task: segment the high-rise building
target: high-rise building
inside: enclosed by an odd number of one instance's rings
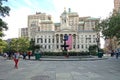
[[[19,37],[23,37],[28,38],[28,28],[20,28],[19,31]]]
[[[120,0],[114,0],[114,9],[117,13],[119,11],[120,7]]]
[[[52,24],[53,26],[53,23],[51,19],[51,16],[50,15],[46,15],[46,13],[36,12],[37,13],[33,15],[29,15],[28,18],[28,35],[30,39],[35,37],[36,32],[43,31],[49,31],[46,29],[50,29],[48,30],[53,29],[51,26]]]
[[[65,35],[71,35],[72,43],[69,45],[71,45],[71,49],[67,51],[76,51],[74,52],[88,51],[89,46],[92,45],[97,45],[97,38],[99,39],[98,35],[96,33],[93,29],[94,29],[96,24],[99,22],[99,18],[85,17],[79,17],[78,13],[76,12],[71,12],[71,10],[67,11],[66,8],[60,16],[60,23],[53,23],[53,22],[50,15],[46,15],[45,13],[37,13],[33,15],[29,15],[28,18],[28,28],[29,40],[33,39],[35,41],[35,45],[39,45],[42,46],[42,50],[46,51],[47,52],[61,52],[63,48],[60,46],[64,44],[64,42],[63,40]]]

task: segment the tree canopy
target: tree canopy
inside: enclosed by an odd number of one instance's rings
[[[120,13],[115,14],[117,15],[113,15],[106,19],[102,20],[99,24],[99,28],[101,29],[103,36],[105,36],[105,38],[113,39],[111,38],[116,37],[119,42],[120,40],[120,34],[119,36],[120,32]]]
[[[117,48],[117,44],[118,46],[120,43],[120,13],[116,13],[118,12],[114,13],[110,16],[107,18],[100,21],[98,25],[96,25],[96,28],[98,28],[102,34],[104,38],[105,39],[109,39],[109,42],[107,46],[108,50],[112,50]]]
[[[16,39],[12,39],[9,45],[11,50],[13,51],[26,52],[28,49],[30,45],[29,43],[30,43],[28,39],[24,38],[14,38]]]
[[[6,48],[7,44],[8,43],[2,40],[0,40],[0,53],[2,53],[5,48]]]
[[[8,29],[7,23],[2,20],[2,17],[9,16],[9,14],[10,8],[8,6],[4,6],[3,3],[3,1],[7,2],[7,0],[0,0],[0,17],[1,15],[0,22],[0,37],[3,37],[4,35],[3,31]]]

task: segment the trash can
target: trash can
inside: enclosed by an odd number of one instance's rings
[[[98,52],[98,58],[102,58],[103,54],[102,52]]]
[[[35,59],[38,60],[40,59],[40,54],[39,53],[35,53]]]

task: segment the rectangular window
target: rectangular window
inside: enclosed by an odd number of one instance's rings
[[[90,38],[89,43],[91,43],[91,39]]]
[[[37,38],[37,43],[39,43],[39,38]]]
[[[58,44],[57,46],[57,50],[59,48]]]
[[[52,39],[53,41],[54,44],[54,39]]]
[[[59,42],[58,38],[57,40],[57,44]]]
[[[86,50],[88,48],[86,44]]]
[[[50,44],[50,40],[49,38],[49,42]]]
[[[51,48],[50,44],[49,46],[49,50]]]
[[[46,38],[45,40],[45,44],[47,42]]]
[[[75,45],[73,45],[74,50],[75,49]]]
[[[84,47],[82,44],[81,46],[82,50]]]
[[[96,38],[93,38],[93,43],[97,42],[96,41]]]
[[[83,43],[83,39],[81,37],[81,43]]]
[[[43,39],[41,39],[41,43],[43,43]]]
[[[91,37],[91,35],[88,36]]]
[[[78,48],[79,50],[79,46],[78,44]]]
[[[45,44],[45,50],[47,48]]]
[[[61,43],[63,43],[63,40],[61,38]]]

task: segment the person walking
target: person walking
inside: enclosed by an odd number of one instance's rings
[[[28,54],[28,58],[30,61],[31,54],[32,56],[32,51],[29,51]]]
[[[7,59],[8,57],[7,53],[5,52],[3,55],[3,57]]]
[[[114,55],[114,50],[112,50],[111,53],[111,57],[115,56]]]
[[[116,59],[118,59],[119,55],[119,53],[117,49],[115,53],[116,55]]]
[[[27,53],[25,51],[23,54],[23,59],[27,60],[26,59]]]
[[[15,52],[17,53],[14,53],[13,57],[15,65],[14,64],[14,68],[18,69],[18,64],[20,55],[19,52]]]

